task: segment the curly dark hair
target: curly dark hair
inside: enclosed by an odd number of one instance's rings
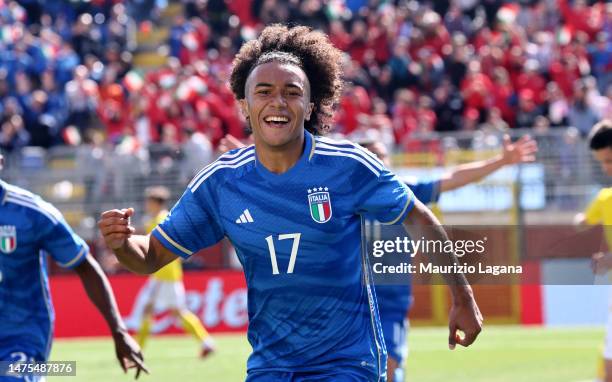
[[[237,99],[245,99],[245,87],[248,76],[256,66],[272,61],[296,65],[304,71],[310,83],[311,91],[311,101],[314,105],[314,110],[309,121],[305,121],[305,129],[314,134],[322,134],[330,130],[334,108],[339,100],[342,88],[342,70],[341,66],[342,52],[333,46],[326,34],[304,26],[287,27],[281,24],[272,24],[263,30],[258,39],[249,41],[244,44],[234,58],[230,80],[233,93]]]

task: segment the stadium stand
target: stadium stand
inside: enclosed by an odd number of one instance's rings
[[[8,1],[0,3],[0,17],[3,22],[0,65],[1,148],[8,151],[28,145],[45,147],[83,142],[87,129],[99,129],[113,145],[130,136],[146,147],[150,142],[182,143],[186,130],[193,129],[207,134],[215,146],[224,132],[242,137],[244,125],[225,83],[235,49],[269,22],[303,23],[329,32],[334,43],[348,53],[345,58],[346,80],[350,82],[338,113],[336,131],[348,135],[358,130],[393,131],[394,142],[408,149],[414,133],[478,129],[493,125],[503,128],[543,126],[576,126],[583,136],[594,119],[611,116],[610,88],[612,6],[603,2],[552,0],[515,2],[495,1],[453,3],[404,1],[386,2],[308,0],[304,2],[265,0],[154,2],[150,1],[116,2],[112,1],[68,2],[57,0],[42,3],[27,1]]]
[[[515,2],[498,0],[476,1],[415,1],[317,0],[295,1],[273,0],[239,0],[127,1],[96,0],[87,2],[0,0],[0,150],[7,153],[8,169],[4,177],[40,193],[58,206],[82,235],[94,240],[94,215],[115,202],[141,204],[142,189],[153,184],[168,185],[176,198],[198,166],[198,157],[210,162],[220,139],[228,133],[243,139],[246,125],[229,90],[227,80],[232,58],[242,42],[256,36],[265,24],[273,22],[301,23],[325,30],[346,54],[343,61],[347,84],[337,112],[334,132],[357,139],[367,137],[382,141],[407,154],[395,157],[400,166],[442,166],[482,157],[499,147],[499,133],[509,131],[515,136],[529,130],[540,143],[547,207],[574,208],[588,198],[592,185],[603,181],[582,140],[594,120],[612,117],[612,4],[601,1],[536,0]]]

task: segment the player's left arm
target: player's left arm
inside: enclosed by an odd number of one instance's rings
[[[365,153],[361,158],[368,164],[374,167],[359,166],[357,171],[353,174],[357,213],[368,218],[377,220],[384,225],[403,224],[413,237],[424,237],[424,239],[445,242],[449,238],[441,224],[433,214],[396,175],[387,170],[382,163]],[[475,300],[471,287],[463,274],[458,273],[454,275],[448,275],[446,280],[452,293],[453,301],[449,322],[450,335],[449,340],[449,346],[452,350],[458,342],[461,346],[468,346],[475,341],[482,328],[483,319]],[[458,262],[453,252],[440,254],[431,254],[439,265],[449,265]],[[460,338],[457,334],[458,329],[465,333],[465,338]]]
[[[452,296],[452,305],[449,317],[449,348],[454,350],[456,343],[466,347],[472,344],[482,330],[483,318],[474,297],[472,289],[464,275],[460,273],[444,274]],[[422,237],[426,240],[440,241],[444,242],[448,240],[448,236],[441,224],[431,211],[415,197],[413,207],[404,220],[403,224],[413,237]],[[457,263],[457,257],[451,252],[446,253],[435,253],[430,255],[438,265],[451,265]],[[458,334],[458,329],[464,333],[463,339]]]
[[[115,346],[116,357],[125,373],[130,368],[137,368],[135,378],[139,377],[141,371],[148,373],[140,347],[128,333],[119,312],[110,283],[97,261],[89,254],[88,254],[82,262],[77,265],[74,269],[80,278],[89,298],[104,318],[110,328]]]
[[[537,142],[527,135],[522,137],[517,141],[513,143],[508,135],[504,135],[503,152],[498,155],[488,160],[473,162],[458,166],[440,178],[440,192],[452,190],[480,180],[507,165],[532,162],[535,160],[535,155],[538,149]]]

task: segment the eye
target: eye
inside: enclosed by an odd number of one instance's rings
[[[264,89],[260,90],[259,90],[255,93],[258,94],[267,95],[271,93],[270,90]]]

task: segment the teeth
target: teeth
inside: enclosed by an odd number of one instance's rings
[[[282,116],[269,116],[264,119],[266,123],[267,122],[287,122],[290,120],[286,117]]]

